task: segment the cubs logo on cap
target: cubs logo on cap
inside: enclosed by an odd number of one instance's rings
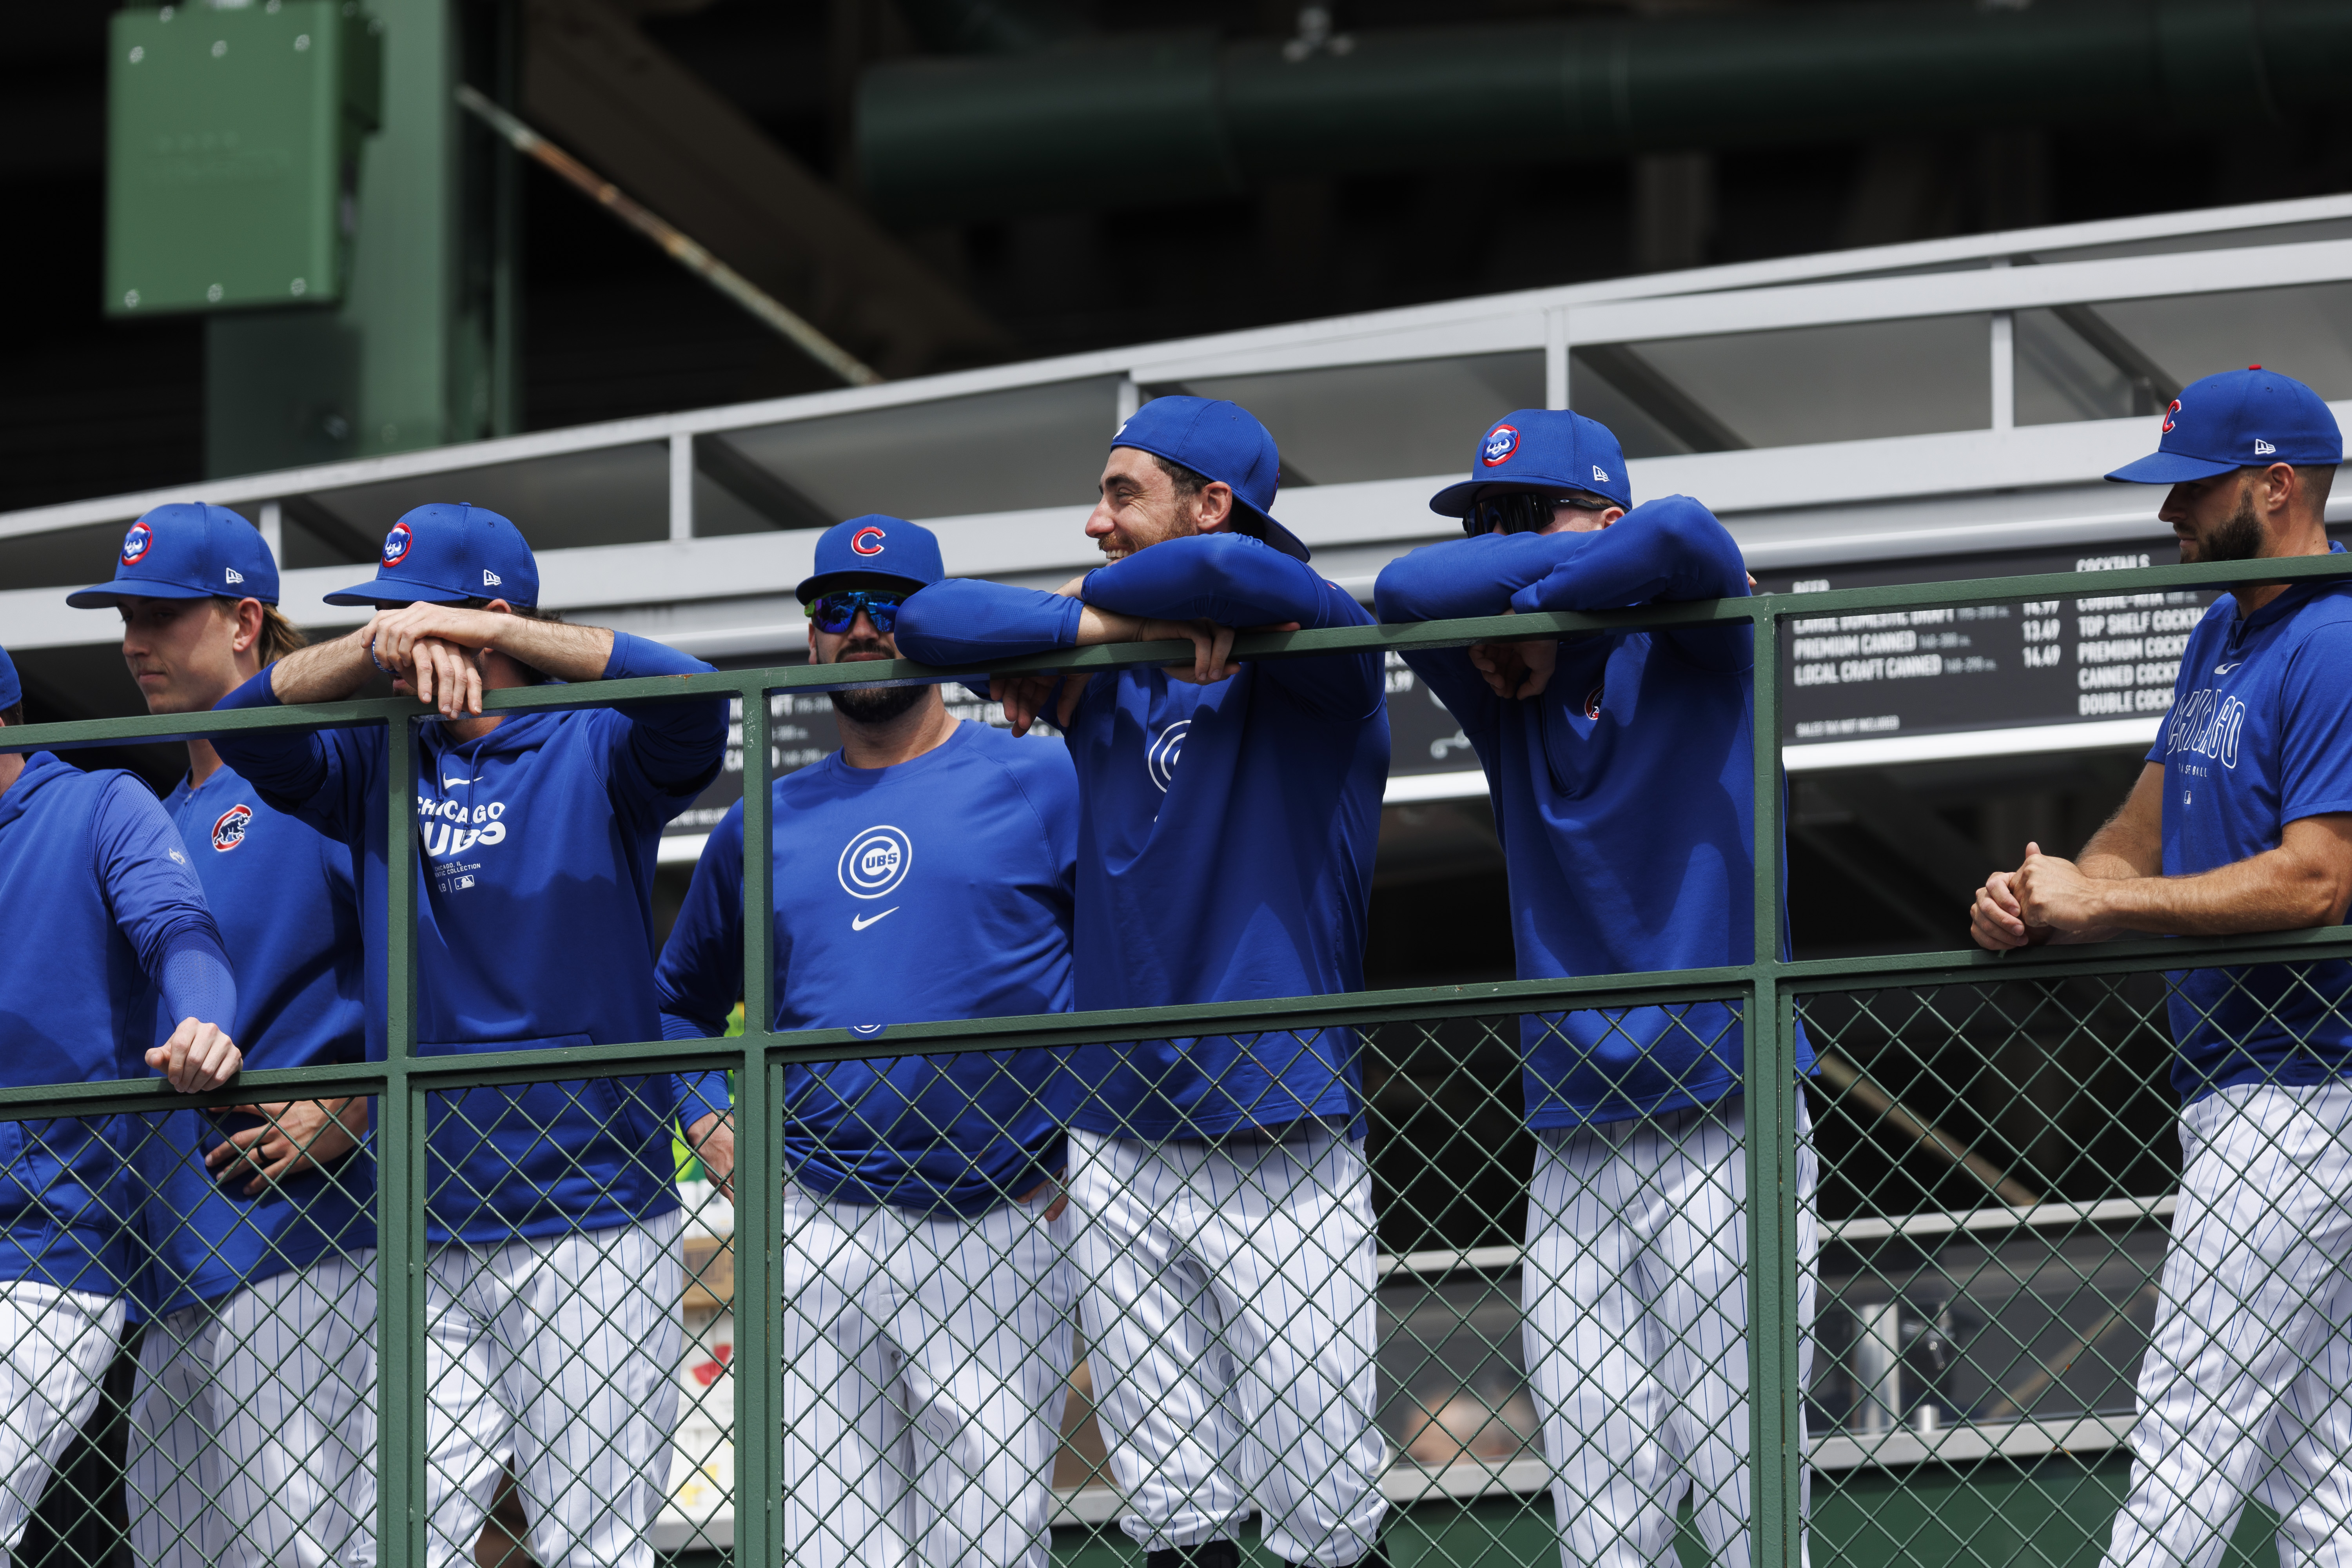
[[[885,547],[886,531],[880,527],[869,525],[858,530],[851,538],[849,547],[855,552],[862,556],[872,556],[881,554]]]
[[[406,557],[414,542],[413,531],[405,521],[396,521],[389,531],[383,542],[382,557],[384,566],[399,565]]]
[[[240,803],[228,809],[216,819],[211,833],[212,845],[219,853],[233,850],[245,841],[254,813],[250,805]]]
[[[1481,466],[1491,468],[1507,462],[1517,447],[1520,435],[1516,427],[1507,423],[1496,425],[1488,434],[1482,444]]]
[[[125,534],[121,558],[124,564],[136,564],[145,557],[153,542],[153,531],[143,520],[133,523]]]

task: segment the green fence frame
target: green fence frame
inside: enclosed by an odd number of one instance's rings
[[[157,1079],[0,1089],[0,1121],[249,1102],[260,1089],[296,1098],[379,1096],[379,1559],[387,1563],[422,1561],[425,1095],[437,1090],[544,1079],[728,1068],[737,1072],[736,1300],[766,1304],[737,1314],[737,1365],[772,1367],[781,1333],[778,1273],[782,1070],[793,1062],[1188,1036],[1243,1023],[1255,1032],[1674,1001],[1731,1000],[1778,1027],[1747,1032],[1752,1547],[1758,1564],[1801,1568],[1801,1389],[1798,1381],[1794,1018],[1801,995],[1894,988],[2352,957],[2352,925],[2237,937],[2144,941],[1994,954],[1976,949],[1801,963],[1778,953],[1783,821],[1779,717],[1780,622],[1790,617],[2222,586],[2352,574],[2352,555],[2005,577],[1665,605],[1601,615],[1551,613],[1241,636],[1237,659],[1432,649],[1595,631],[1743,621],[1755,626],[1755,956],[1746,965],[906,1026],[879,1040],[841,1029],[772,1033],[772,903],[769,857],[746,852],[745,1028],[740,1040],[630,1044],[431,1058],[415,1054],[414,722],[430,710],[404,699],[35,725],[0,731],[0,752],[184,740],[249,730],[389,726],[388,1058],[381,1063],[245,1073],[234,1087],[204,1096],[173,1096]],[[487,692],[484,711],[570,709],[697,696],[740,699],[746,846],[765,845],[770,836],[769,692],[938,681],[963,677],[905,660],[856,667],[807,665]],[[781,1474],[775,1443],[751,1436],[777,1429],[773,1379],[747,1375],[738,1386],[734,1562],[770,1563],[780,1558]],[[1093,671],[1192,659],[1189,642],[1113,644],[998,662],[986,672]]]

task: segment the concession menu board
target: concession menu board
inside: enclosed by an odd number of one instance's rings
[[[1790,618],[1782,621],[1782,741],[1794,743],[2069,723],[2158,714],[2168,709],[2187,637],[2217,595],[2210,590],[2108,595],[2095,593],[2097,572],[2176,563],[2179,547],[2168,533],[2147,542],[1758,574],[1759,588],[1783,594],[2065,572],[2083,574],[2084,592],[2060,599]]]

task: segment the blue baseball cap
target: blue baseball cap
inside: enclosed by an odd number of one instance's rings
[[[824,531],[816,543],[812,574],[801,582],[795,595],[805,603],[832,585],[832,579],[851,575],[894,578],[907,583],[911,590],[940,581],[945,574],[938,539],[931,531],[913,522],[883,514],[868,514],[842,521]]]
[[[400,606],[417,602],[450,604],[475,598],[502,599],[519,607],[536,607],[540,588],[535,559],[516,526],[502,515],[466,503],[430,503],[409,510],[394,524],[383,541],[381,564],[373,580],[324,595],[327,604]]]
[[[5,648],[0,648],[0,710],[15,706],[22,698],[21,685],[15,668]]]
[[[1301,562],[1312,558],[1307,547],[1269,513],[1279,486],[1279,453],[1272,436],[1254,416],[1232,402],[1171,395],[1150,401],[1118,428],[1109,446],[1147,451],[1230,487],[1237,508],[1260,525],[1265,542]]]
[[[1429,501],[1433,513],[1459,518],[1468,515],[1480,491],[1491,486],[1591,492],[1630,510],[1633,501],[1621,443],[1606,426],[1567,410],[1519,409],[1496,423],[1480,437],[1468,480],[1445,487]]]
[[[68,594],[66,603],[79,609],[111,608],[124,596],[183,599],[202,597],[252,598],[273,606],[279,601],[279,572],[268,544],[257,528],[241,515],[218,506],[197,503],[172,503],[152,509],[131,524],[124,538],[112,580]]]
[[[2341,431],[2327,404],[2306,384],[2257,365],[2207,376],[2184,388],[2164,414],[2158,451],[2105,475],[2108,480],[2166,485],[2205,478],[2246,467],[2283,462],[2298,466],[2337,465],[2344,459]]]

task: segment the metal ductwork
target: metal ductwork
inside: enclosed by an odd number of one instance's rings
[[[1923,5],[1835,5],[1516,25],[1377,30],[1311,38],[1222,41],[1208,33],[1099,37],[984,58],[903,59],[872,67],[860,80],[858,161],[868,200],[892,219],[938,222],[1038,211],[1106,208],[1239,195],[1265,179],[1451,168],[1464,175],[1465,213],[1486,221],[1511,209],[1511,167],[1633,153],[2089,121],[2143,122],[2158,159],[2233,123],[2275,122],[2338,108],[2352,70],[2352,5],[2338,0],[1934,0]]]

